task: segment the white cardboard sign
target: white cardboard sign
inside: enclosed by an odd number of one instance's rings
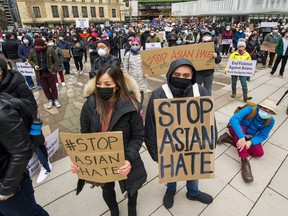
[[[18,72],[19,72],[24,76],[35,76],[35,72],[32,66],[29,64],[26,65],[25,63],[16,63],[16,65]]]
[[[78,28],[88,28],[89,26],[89,19],[87,18],[78,18],[76,19],[75,20],[77,29]]]
[[[162,48],[161,45],[161,43],[159,42],[157,43],[146,43],[145,46],[146,50],[150,50]]]
[[[227,73],[228,75],[243,76],[253,76],[254,74],[257,62],[256,60],[229,60],[228,63],[228,68]]]

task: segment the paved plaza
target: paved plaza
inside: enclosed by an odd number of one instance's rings
[[[215,198],[211,205],[205,205],[198,202],[189,201],[186,197],[185,182],[179,182],[173,208],[168,210],[163,206],[162,201],[166,188],[164,184],[159,184],[157,164],[151,158],[144,144],[141,150],[141,155],[148,173],[147,183],[140,189],[137,208],[139,216],[146,216],[150,215],[157,216],[194,216],[198,215],[205,216],[284,216],[288,215],[288,185],[287,181],[288,171],[288,133],[288,117],[285,112],[288,102],[287,97],[278,107],[278,114],[275,118],[276,123],[268,139],[264,144],[265,155],[261,158],[251,158],[250,162],[255,181],[248,184],[242,180],[240,159],[235,148],[227,144],[216,145],[215,178],[211,179],[200,180],[199,189],[210,194]],[[40,205],[44,206],[51,216],[109,216],[108,208],[102,198],[101,189],[96,187],[90,190],[90,185],[86,185],[80,195],[76,196],[75,191],[77,180],[77,176],[69,171],[70,167],[70,161],[65,152],[61,143],[58,152],[52,157],[53,167],[52,174],[46,182],[38,187],[35,183],[35,196]],[[83,88],[88,79],[88,72],[90,68],[90,63],[84,63],[85,74],[75,75],[76,69],[73,69],[72,74],[66,76],[66,87],[59,86],[59,99],[62,104],[61,109],[54,108],[47,110],[46,105],[47,101],[42,91],[35,91],[34,94],[39,106],[40,117],[45,122],[44,131],[46,136],[58,128],[63,132],[80,133],[79,119],[81,108],[85,100],[83,96]],[[224,74],[223,69],[227,63],[227,59],[223,58],[220,65],[216,66],[213,89],[213,95],[215,99],[215,112],[219,134],[225,133],[227,123],[235,108],[244,104],[240,85],[238,81],[237,98],[231,99],[230,77]],[[258,103],[268,98],[276,103],[288,88],[288,70],[282,79],[278,77],[278,72],[271,78],[268,74],[271,69],[258,66],[255,75],[248,84],[249,95],[253,97],[252,101]],[[146,104],[151,91],[165,82],[165,76],[148,78],[149,90],[146,94],[145,104]],[[121,216],[127,216],[127,201],[121,193],[118,184],[116,186]],[[33,177],[34,184],[37,175]]]

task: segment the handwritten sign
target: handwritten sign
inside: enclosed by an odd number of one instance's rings
[[[63,54],[64,58],[70,58],[71,57],[70,54],[70,50],[68,49],[62,49]]]
[[[24,76],[35,76],[35,72],[33,68],[30,64],[26,65],[25,63],[16,63],[16,65],[18,72],[19,72]]]
[[[226,45],[230,45],[232,43],[232,39],[222,39],[222,40],[221,44]]]
[[[214,151],[215,147],[214,120],[214,103],[212,97],[191,97],[189,98],[167,99],[162,99],[154,100],[154,108],[156,123],[157,136],[159,177],[160,183],[169,182],[173,182],[214,177]]]
[[[159,43],[146,43],[145,46],[146,50],[160,49],[161,47],[161,43],[157,42]]]
[[[46,138],[46,140],[45,144],[47,149],[49,159],[50,158],[56,153],[56,152],[59,148],[59,129],[56,129],[55,131]],[[30,176],[33,176],[40,168],[40,162],[36,154],[34,154],[30,160],[28,164],[27,168],[29,171]]]
[[[165,32],[171,32],[173,29],[173,27],[166,27],[164,28]]]
[[[253,76],[254,74],[257,62],[256,60],[229,60],[228,62],[228,66],[227,73],[228,75],[243,76]]]
[[[89,26],[89,19],[87,18],[78,18],[76,19],[75,20],[77,29],[78,28],[88,28]]]
[[[77,134],[61,133],[60,134],[63,145],[73,164],[79,166],[80,170],[78,173],[78,178],[94,182],[103,183],[116,181],[126,179],[127,177],[118,173],[118,169],[125,164],[124,152],[123,137],[122,132],[105,132],[101,133]]]
[[[166,74],[172,61],[177,59],[184,58],[189,59],[193,64],[197,71],[198,70],[214,69],[215,59],[213,58],[214,48],[214,43],[210,42],[208,43],[194,44],[190,45],[171,47],[154,50],[146,50],[140,51],[142,62],[142,66],[144,74],[153,75]]]
[[[260,45],[260,50],[265,51],[266,51],[270,52],[275,53],[276,44],[271,43],[267,42],[263,42],[261,46]]]
[[[261,22],[261,26],[262,28],[265,27],[271,27],[271,28],[279,26],[278,25],[278,23],[276,22]]]

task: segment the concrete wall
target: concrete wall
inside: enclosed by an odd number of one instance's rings
[[[198,0],[198,1],[179,3],[172,3],[172,16],[200,16],[204,15],[208,16],[209,15],[238,15],[261,14],[288,14],[288,0]]]

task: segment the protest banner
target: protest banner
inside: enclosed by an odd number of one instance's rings
[[[70,54],[70,50],[68,49],[62,49],[63,54],[64,58],[70,58],[71,57]]]
[[[60,135],[64,148],[69,156],[73,164],[77,165],[79,167],[78,178],[94,182],[103,183],[112,182],[125,179],[127,178],[127,176],[118,174],[118,169],[125,164],[123,137],[122,132],[104,132],[102,133],[72,134],[70,133],[60,133]]]
[[[214,170],[215,151],[214,116],[214,104],[213,97],[197,97],[170,99],[160,99],[154,100],[154,110],[155,114],[158,154],[158,163],[160,183],[182,181],[207,178],[213,178],[215,173]]]
[[[226,72],[228,74],[226,75],[244,76],[253,76],[256,68],[257,61],[255,60],[228,60],[228,68]]]
[[[260,50],[265,51],[266,51],[270,52],[275,53],[275,49],[277,45],[272,43],[267,42],[263,42],[261,46],[260,45]]]
[[[180,46],[171,47],[154,50],[146,50],[140,51],[142,62],[142,66],[144,74],[153,75],[166,74],[172,61],[180,58],[184,58],[189,59],[193,64],[197,71],[198,70],[214,69],[215,60],[213,56],[214,50],[214,43],[210,42],[208,43],[194,44],[190,45]]]
[[[166,27],[164,28],[165,32],[171,32],[173,29],[173,27]]]
[[[145,46],[146,50],[160,49],[161,47],[161,43],[159,42],[155,43],[146,43]]]
[[[266,27],[271,27],[271,28],[279,26],[278,25],[278,23],[276,22],[261,22],[261,28]]]
[[[35,76],[35,72],[33,67],[29,64],[26,65],[25,63],[19,63],[21,62],[17,63],[16,62],[16,66],[18,71],[19,72],[24,76]]]
[[[230,45],[232,43],[232,39],[222,39],[222,40],[221,44],[224,45]]]
[[[48,152],[48,158],[51,158],[59,148],[59,129],[57,129],[44,140],[46,140],[45,144]],[[34,154],[32,158],[30,160],[28,164],[27,168],[29,171],[30,176],[33,176],[40,168],[40,162],[36,154]]]
[[[78,28],[88,28],[89,26],[89,19],[87,18],[78,18],[76,19],[75,20],[77,29]]]

